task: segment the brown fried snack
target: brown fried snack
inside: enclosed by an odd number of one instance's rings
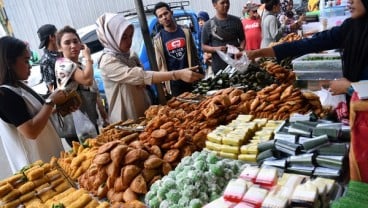
[[[117,192],[121,192],[125,190],[126,189],[123,184],[123,180],[122,177],[119,177],[115,180],[114,185],[114,191]]]
[[[111,163],[108,165],[107,164],[106,172],[109,177],[116,177],[120,175],[121,166],[116,164],[113,162]]]
[[[162,158],[162,153],[160,147],[156,145],[152,145],[149,150],[150,153],[155,155],[160,158]]]
[[[155,176],[160,174],[160,169],[143,169],[142,174],[145,180],[148,181],[152,180]]]
[[[97,197],[100,199],[105,198],[107,196],[108,188],[106,184],[101,184],[98,188],[97,193]]]
[[[104,165],[110,162],[111,161],[110,154],[109,152],[104,152],[106,153],[98,154],[97,154],[93,160],[93,163],[100,165]]]
[[[97,153],[100,154],[107,152],[109,152],[109,151],[120,143],[120,141],[113,141],[111,142],[105,143],[104,145],[100,146]]]
[[[162,171],[163,175],[167,175],[172,169],[172,165],[171,167],[170,163],[166,162],[163,162],[162,167]]]
[[[129,147],[131,147],[135,149],[143,149],[144,147],[144,145],[139,141],[138,140],[131,142],[129,145]]]
[[[114,192],[110,197],[109,199],[111,203],[118,202],[123,202],[124,200],[124,196],[123,198],[124,192]]]
[[[138,195],[129,188],[127,189],[126,189],[123,195],[123,198],[125,202],[131,202],[135,200],[138,200]]]
[[[135,177],[141,172],[141,168],[137,167],[139,166],[132,165],[128,165],[124,167],[123,167],[121,171],[121,177],[123,180],[123,186],[127,188]]]
[[[147,206],[145,204],[138,200],[136,200],[128,202],[124,205],[126,205],[126,207],[133,208],[147,208]]]
[[[149,133],[145,131],[145,132],[140,133],[139,136],[139,140],[143,142],[147,140],[149,138],[150,134],[151,133]]]
[[[130,189],[136,193],[141,194],[143,194],[147,193],[147,186],[146,182],[144,178],[140,173],[139,175],[134,178],[129,187],[130,187]]]
[[[163,158],[164,161],[169,162],[173,162],[178,158],[180,151],[179,149],[169,149],[171,150],[167,151]]]
[[[162,178],[161,175],[156,175],[149,183],[149,187],[155,182],[158,180],[160,180]]]
[[[151,134],[151,137],[158,139],[160,139],[166,136],[167,136],[167,131],[164,129],[156,129],[158,130],[154,130]]]
[[[128,146],[123,144],[120,144],[116,146],[110,153],[111,160],[118,166],[122,161],[124,157],[128,150]]]
[[[161,159],[155,155],[150,155],[148,159],[144,161],[144,167],[147,169],[154,169],[159,167],[160,165],[161,167],[162,161],[163,163],[162,159]]]
[[[170,121],[167,122],[160,126],[160,129],[166,129],[166,130],[170,128],[170,127],[174,125],[174,122]]]
[[[144,160],[148,158],[149,154],[148,152],[142,149],[133,149],[126,154],[124,158],[124,164],[131,164],[138,160]]]

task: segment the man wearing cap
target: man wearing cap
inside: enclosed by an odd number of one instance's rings
[[[257,11],[259,5],[253,3],[249,3],[244,6],[244,8],[243,13],[244,11],[246,17],[242,20],[243,28],[245,36],[246,41],[244,42],[246,43],[244,47],[247,50],[252,50],[259,49],[260,47],[261,42],[262,38],[261,27],[260,17]]]
[[[47,94],[51,93],[56,87],[56,79],[54,67],[55,67],[55,63],[57,58],[60,57],[60,53],[57,51],[56,38],[55,34],[57,30],[55,26],[51,24],[45,24],[38,29],[37,33],[40,40],[40,42],[39,49],[44,48],[44,53],[42,57],[41,56],[40,66],[42,77],[42,82],[43,80],[46,84],[48,90]]]

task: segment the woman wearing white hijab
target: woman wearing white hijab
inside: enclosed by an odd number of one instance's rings
[[[126,20],[122,14],[110,13],[106,13],[98,18],[96,22],[98,26],[97,33],[99,40],[105,48],[99,62],[99,66],[104,84],[107,101],[109,105],[109,116],[112,123],[130,119],[137,119],[144,116],[144,112],[151,104],[151,102],[146,89],[146,85],[150,85],[154,83],[160,83],[164,81],[175,80],[180,79],[187,82],[193,82],[203,77],[203,75],[194,72],[188,69],[166,72],[145,71],[142,66],[136,54],[130,50],[134,32],[134,26]]]

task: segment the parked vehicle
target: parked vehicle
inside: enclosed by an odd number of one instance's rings
[[[199,26],[196,13],[193,11],[184,9],[184,7],[189,5],[189,1],[183,1],[179,2],[170,2],[169,4],[173,11],[173,16],[177,23],[181,26],[191,28],[192,33],[198,50],[198,54],[202,54],[201,53],[199,42]],[[138,18],[136,8],[131,10],[127,10],[122,12],[125,16],[134,26],[135,30],[134,34],[131,48],[138,56],[145,70],[151,70],[146,47],[144,42],[140,23]],[[97,80],[100,92],[104,93],[103,83],[100,74],[100,72],[97,66],[97,61],[100,55],[101,55],[100,51],[103,48],[98,40],[96,32],[96,25],[91,25],[82,29],[78,30],[78,32],[81,36],[82,42],[86,43],[91,50],[91,52],[96,52],[94,54],[97,60],[94,60],[94,66],[95,79]],[[145,7],[145,12],[147,23],[151,37],[155,37],[154,36],[161,28],[153,12],[154,4],[150,4]]]
[[[87,44],[91,51],[92,57],[94,61],[94,76],[99,88],[100,93],[103,97],[105,95],[103,83],[98,66],[98,60],[102,53],[103,47],[99,41],[97,36],[96,29],[96,25],[94,24],[79,29],[77,31],[83,43]],[[198,55],[199,53],[201,57],[201,52],[199,42],[199,26],[196,13],[194,11],[185,9],[184,7],[189,6],[189,1],[182,1],[178,2],[170,2],[169,4],[173,12],[173,16],[177,23],[179,25],[190,28],[198,50]],[[132,10],[121,11],[125,16],[134,26],[135,30],[132,44],[131,48],[138,56],[145,70],[151,70],[147,53],[147,50],[144,42],[140,23],[138,18],[136,9],[130,9]],[[149,28],[150,36],[153,37],[161,28],[159,24],[157,19],[153,13],[154,4],[150,4],[145,6],[144,11],[146,16],[147,24]],[[31,73],[39,73],[39,69],[35,66],[36,68]],[[155,91],[155,88],[152,89]],[[44,83],[41,84],[45,85]]]

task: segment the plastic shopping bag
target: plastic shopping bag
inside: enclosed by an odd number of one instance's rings
[[[83,144],[86,139],[89,138],[95,138],[97,135],[97,131],[96,127],[91,121],[86,114],[85,114],[80,110],[78,110],[72,113],[76,131],[79,141]]]
[[[338,104],[342,102],[346,103],[346,98],[344,94],[342,95],[332,95],[332,93],[327,89],[323,88],[315,93],[319,96],[322,106],[332,106],[334,110],[336,108],[337,108]]]
[[[325,107],[330,106],[331,106],[334,111],[336,112],[337,120],[345,124],[349,124],[349,113],[345,95],[344,94],[340,95],[332,95],[331,91],[327,90],[329,89],[322,88],[321,90],[316,92],[320,99],[321,104]]]
[[[219,50],[216,50],[217,53],[223,61],[234,68],[238,71],[242,73],[246,71],[248,69],[249,61],[248,57],[245,54],[243,55],[238,59],[234,59],[230,56],[234,55],[230,53],[225,53]]]
[[[65,115],[63,118],[61,115],[54,113],[51,117],[51,122],[53,123],[54,127],[58,134],[60,138],[76,138],[77,136],[74,123],[72,114]]]

